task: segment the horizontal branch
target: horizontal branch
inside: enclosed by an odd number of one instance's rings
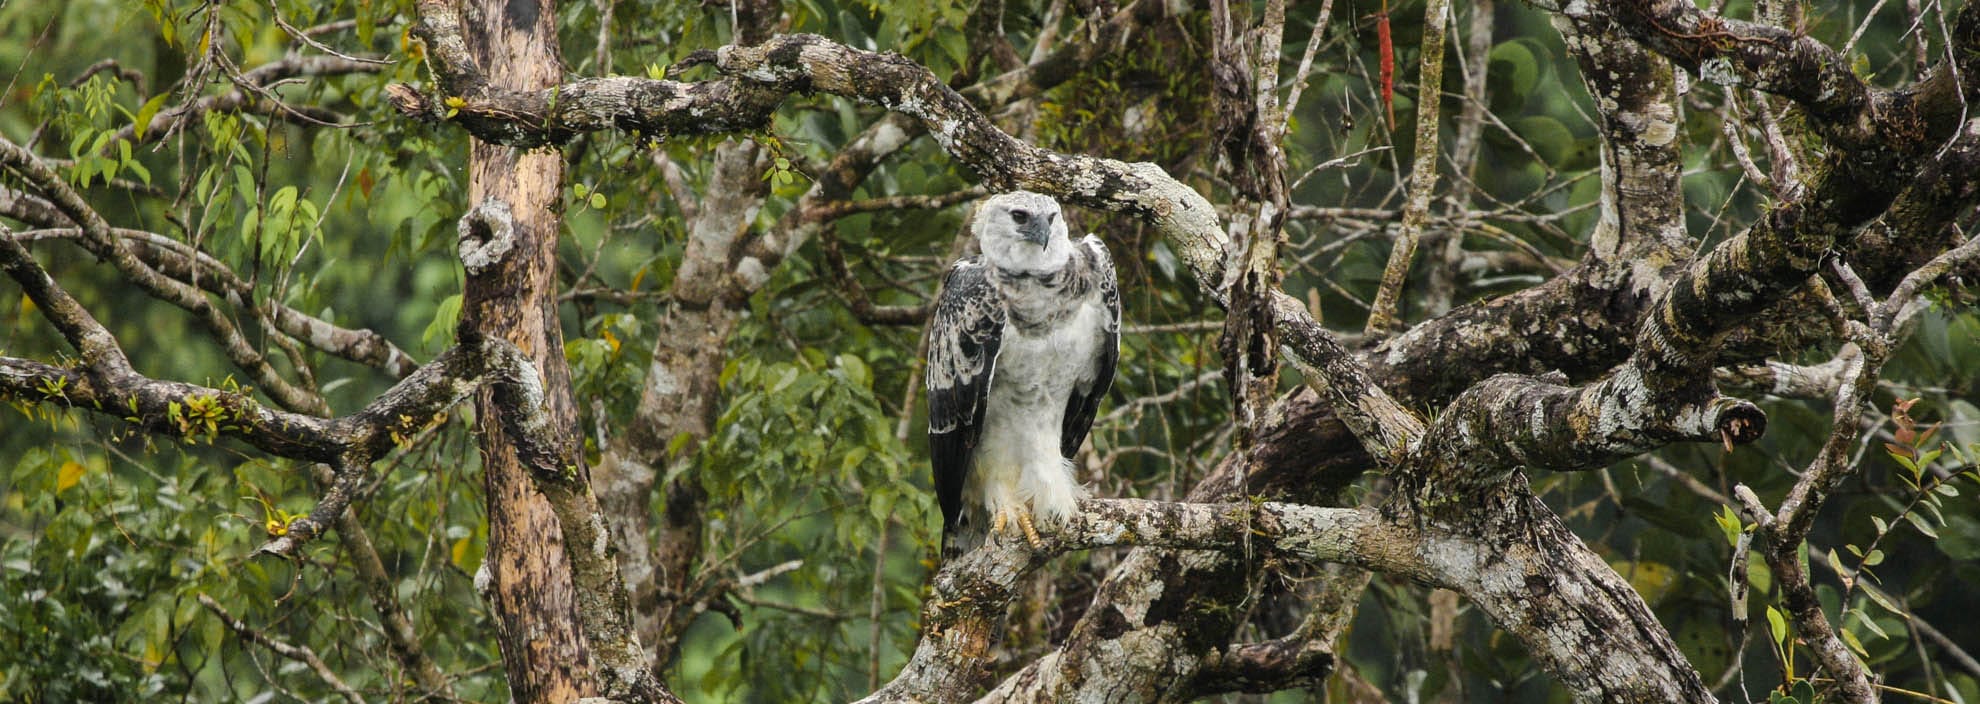
[[[1210,202],[1154,165],[1058,153],[1029,145],[999,130],[984,113],[922,66],[898,55],[856,50],[816,35],[779,35],[757,46],[727,46],[697,55],[695,61],[712,64],[724,78],[696,83],[621,77],[577,80],[537,92],[504,92],[491,89],[465,50],[456,9],[442,0],[424,0],[418,32],[428,45],[443,93],[460,99],[440,104],[408,87],[394,85],[389,97],[405,114],[435,120],[445,115],[482,140],[521,147],[563,143],[581,132],[610,129],[649,134],[703,134],[759,128],[788,94],[828,93],[889,109],[915,119],[944,150],[976,171],[994,190],[1021,188],[1049,194],[1082,206],[1131,214],[1145,220],[1171,241],[1198,282],[1214,300],[1222,301],[1227,237]],[[1336,374],[1362,366],[1303,307],[1273,304],[1282,334],[1300,341],[1290,350],[1304,366],[1308,381],[1326,388],[1325,397],[1348,401],[1340,415],[1363,443],[1388,454],[1421,423],[1368,379],[1365,369],[1348,379]]]
[[[969,700],[983,681],[983,666],[1000,630],[998,625],[1023,576],[1062,552],[1125,545],[1195,550],[1234,551],[1298,562],[1338,562],[1454,590],[1471,600],[1532,651],[1582,700],[1627,701],[1712,701],[1711,696],[1635,592],[1530,495],[1505,508],[1508,522],[1545,514],[1524,540],[1514,544],[1392,522],[1369,510],[1274,503],[1197,504],[1125,499],[1089,499],[1061,529],[1043,536],[1043,546],[1035,551],[1022,541],[997,539],[945,564],[932,581],[933,594],[923,607],[923,638],[901,675],[862,702],[952,702]],[[1238,648],[1237,655],[1265,657],[1266,653]],[[1023,688],[1025,683],[1010,681],[999,689]]]
[[[923,638],[901,674],[861,702],[968,702],[987,676],[983,668],[1001,630],[999,625],[1022,577],[1057,555],[1070,551],[1126,545],[1203,550],[1254,550],[1301,561],[1344,561],[1382,565],[1383,571],[1403,573],[1414,570],[1419,539],[1413,530],[1382,522],[1373,512],[1276,503],[1198,504],[1126,499],[1093,499],[1080,502],[1080,511],[1058,530],[1043,534],[1043,546],[1035,551],[1021,541],[993,540],[984,547],[947,562],[932,580],[933,593],[923,608]]]
[[[1964,113],[1963,93],[1971,94],[1972,86],[1959,86],[1980,64],[1972,49],[1980,45],[1980,12],[1970,7],[1961,9],[1951,37],[1958,66],[1943,67],[1921,83],[1899,89],[1875,89],[1852,71],[1850,58],[1800,31],[1721,17],[1682,0],[1627,0],[1620,2],[1570,2],[1561,10],[1580,20],[1611,16],[1626,34],[1708,81],[1730,86],[1745,86],[1790,99],[1805,109],[1815,130],[1835,145],[1865,157],[1882,158],[1877,152],[1905,152],[1922,142],[1934,146],[1955,128]]]
[[[153,116],[141,140],[135,123],[121,128],[107,144],[111,150],[118,141],[138,143],[154,141],[172,133],[209,112],[251,111],[297,122],[304,125],[330,123],[340,120],[342,116],[319,108],[290,106],[244,90],[235,90],[225,93],[204,96],[161,111]],[[239,79],[248,86],[263,88],[290,78],[344,75],[360,73],[377,73],[387,70],[391,65],[363,59],[333,56],[293,55],[260,65],[241,73]]]
[[[0,357],[0,396],[83,409],[117,417],[155,434],[191,440],[233,438],[280,457],[339,465],[369,463],[475,389],[493,345],[452,348],[404,379],[361,410],[343,418],[332,419],[268,408],[243,389],[220,389],[150,378],[135,372],[113,335],[51,278],[4,226],[0,226],[0,269],[17,282],[41,312],[81,354],[78,367],[61,367],[25,359]]]
[[[1470,476],[1499,474],[1520,466],[1557,471],[1591,470],[1678,441],[1723,441],[1729,445],[1750,443],[1760,438],[1766,426],[1766,415],[1751,402],[1718,395],[1708,383],[1665,388],[1649,386],[1639,368],[1627,363],[1610,376],[1582,387],[1570,387],[1532,376],[1502,375],[1481,382],[1459,396],[1439,417],[1425,441],[1426,453]],[[1432,486],[1439,493],[1464,490],[1460,487]]]

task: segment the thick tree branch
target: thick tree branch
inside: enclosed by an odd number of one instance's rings
[[[1602,381],[1576,389],[1529,378],[1501,376],[1468,390],[1444,413],[1425,450],[1444,458],[1429,465],[1490,473],[1521,465],[1562,470],[1594,468],[1675,440],[1722,438],[1728,445],[1756,440],[1764,428],[1764,416],[1752,404],[1719,396],[1710,383],[1710,371],[1724,338],[1748,318],[1769,308],[1806,283],[1835,243],[1843,242],[1891,201],[1885,198],[1851,207],[1819,208],[1810,204],[1843,202],[1867,196],[1843,185],[1848,180],[1831,169],[1813,189],[1809,200],[1781,205],[1745,232],[1726,241],[1682,271],[1641,324],[1633,357]],[[1970,194],[1980,145],[1980,121],[1976,121],[1944,154],[1915,176],[1917,186]],[[1433,480],[1421,488],[1434,492],[1441,481]]]
[[[1195,504],[1116,499],[1082,501],[1080,514],[1049,537],[1040,551],[1009,541],[997,541],[945,564],[933,581],[934,593],[923,608],[924,637],[900,675],[862,702],[969,702],[986,674],[982,667],[997,639],[1003,615],[1022,577],[1058,553],[1114,545],[1136,545],[1195,550],[1255,549],[1303,560],[1382,560],[1399,569],[1408,566],[1415,532],[1382,523],[1373,513],[1354,509],[1327,509],[1289,504]],[[1036,684],[1021,677],[1006,682],[988,699],[1005,699]],[[1049,668],[1057,656],[1050,655],[1030,672]],[[1067,659],[1061,667],[1080,668],[1083,664]]]
[[[755,47],[725,47],[706,56],[726,78],[693,84],[610,79],[566,83],[554,107],[540,95],[485,94],[445,69],[438,72],[450,92],[466,97],[462,126],[487,138],[521,144],[552,143],[584,129],[720,131],[738,124],[759,124],[789,92],[828,92],[896,110],[919,121],[944,149],[977,170],[993,188],[1024,187],[1059,195],[1075,203],[1139,215],[1168,237],[1206,290],[1219,292],[1229,245],[1208,202],[1154,167],[1051,153],[1015,141],[919,67],[896,57],[852,50],[819,38],[786,36]],[[1652,346],[1632,367],[1639,378],[1670,382],[1709,363],[1730,323],[1798,286],[1828,248],[1885,205],[1894,189],[1859,189],[1840,177],[1808,205],[1791,204],[1777,211],[1766,230],[1731,244],[1698,263],[1661,303],[1634,341]],[[1610,595],[1615,602],[1599,612],[1580,611],[1574,637],[1528,643],[1582,698],[1659,699],[1675,691],[1699,700],[1710,698],[1639,600],[1622,596],[1630,590],[1526,494],[1523,480],[1495,495],[1510,518],[1492,525],[1466,527],[1481,534],[1520,538],[1498,552],[1478,555],[1470,566],[1488,568],[1511,563],[1554,570],[1546,579],[1561,593]],[[1293,301],[1274,299],[1275,321],[1294,355],[1307,363],[1308,381],[1343,416],[1363,444],[1382,457],[1391,457],[1419,435],[1423,426],[1372,383],[1373,376]],[[1693,416],[1656,421],[1696,433],[1713,401],[1709,385],[1688,384],[1664,387],[1687,398]],[[1532,624],[1538,606],[1503,602],[1487,611],[1510,630]],[[1633,400],[1643,384],[1619,372],[1589,393]],[[924,640],[923,648],[975,647],[973,631]],[[1518,591],[1487,583],[1459,587],[1469,595],[1505,596],[1533,586],[1515,579]],[[1760,275],[1765,291],[1715,277],[1736,272]],[[1648,297],[1639,289],[1615,297],[1625,310],[1641,308]],[[1617,667],[1612,660],[1625,654],[1658,665],[1648,668]],[[1627,344],[1603,343],[1609,365],[1628,350]],[[433,109],[401,91],[402,106],[418,111]],[[1073,666],[1071,658],[1054,665],[1049,658],[1026,672]],[[1657,123],[1638,126],[1648,142],[1660,139]],[[1608,640],[1617,632],[1634,638],[1620,651]],[[912,671],[907,676],[923,683],[947,675]],[[1764,256],[1742,257],[1739,249],[1769,247]],[[704,111],[695,121],[681,115],[691,105]],[[1667,242],[1672,229],[1664,228],[1648,240]],[[445,22],[422,29],[439,37]],[[1597,443],[1613,442],[1607,435],[1590,436]],[[733,99],[709,98],[718,89]],[[1536,556],[1507,557],[1531,549]],[[1580,556],[1562,562],[1562,551]]]

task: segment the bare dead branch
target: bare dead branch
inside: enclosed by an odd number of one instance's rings
[[[1444,46],[1447,28],[1452,18],[1448,0],[1429,0],[1425,5],[1418,85],[1415,150],[1401,224],[1370,310],[1364,333],[1371,336],[1379,336],[1389,331],[1397,321],[1397,304],[1428,216],[1431,199],[1437,183]]]

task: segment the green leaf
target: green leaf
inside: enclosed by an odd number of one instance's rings
[[[862,389],[870,388],[872,376],[870,369],[862,359],[856,355],[842,354],[835,357],[835,362],[844,370],[847,380]]]
[[[1738,538],[1743,528],[1742,523],[1735,509],[1729,505],[1724,505],[1720,513],[1713,517],[1730,545],[1737,546]]]
[[[1863,566],[1875,566],[1881,563],[1885,559],[1885,554],[1879,549],[1873,549],[1864,557]]]
[[[274,195],[270,198],[268,207],[271,214],[284,214],[293,209],[299,192],[295,186],[284,186],[276,191]]]
[[[695,437],[692,433],[683,431],[677,434],[669,440],[666,450],[666,455],[670,458],[678,456]]]
[[[436,340],[444,341],[452,339],[452,332],[459,320],[463,297],[457,293],[443,299],[437,307],[432,320],[423,333],[422,342],[429,347],[433,347]]]
[[[589,196],[589,207],[600,210],[605,209],[608,204],[607,197],[602,193],[594,192]]]
[[[78,158],[83,155],[84,143],[93,138],[95,134],[94,130],[87,127],[78,128],[74,138],[69,146],[69,153],[72,158]]]
[[[241,226],[241,239],[252,247],[258,245],[262,222],[260,206],[251,207],[243,218]]]
[[[1891,613],[1902,616],[1906,613],[1896,604],[1878,590],[1865,588],[1864,593],[1870,600]]]
[[[842,473],[851,476],[864,461],[869,457],[870,451],[863,447],[856,447],[846,453],[842,461]]]
[[[1511,125],[1514,131],[1547,163],[1556,164],[1564,162],[1570,151],[1575,147],[1577,142],[1572,132],[1560,121],[1548,115],[1532,115],[1514,120]]]
[[[1930,538],[1937,539],[1939,535],[1922,513],[1906,513],[1903,517],[1922,533]]]
[[[1493,47],[1488,54],[1488,75],[1506,82],[1506,87],[1516,94],[1523,95],[1531,91],[1539,77],[1540,67],[1532,51],[1520,41],[1508,41]]]
[[[1881,640],[1890,638],[1888,633],[1871,618],[1860,610],[1856,612],[1859,623],[1866,629],[1876,635],[1877,638]]]
[[[1769,605],[1766,614],[1773,639],[1776,644],[1784,648],[1789,636],[1788,625],[1784,615],[1775,606]]]
[[[254,180],[252,174],[244,165],[236,164],[233,169],[237,194],[244,203],[254,203],[258,202]]]

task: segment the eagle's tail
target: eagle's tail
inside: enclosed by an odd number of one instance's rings
[[[954,522],[945,523],[941,543],[941,560],[946,562],[981,546],[987,538],[986,521],[983,516],[977,515],[978,511],[965,508],[956,518]]]

